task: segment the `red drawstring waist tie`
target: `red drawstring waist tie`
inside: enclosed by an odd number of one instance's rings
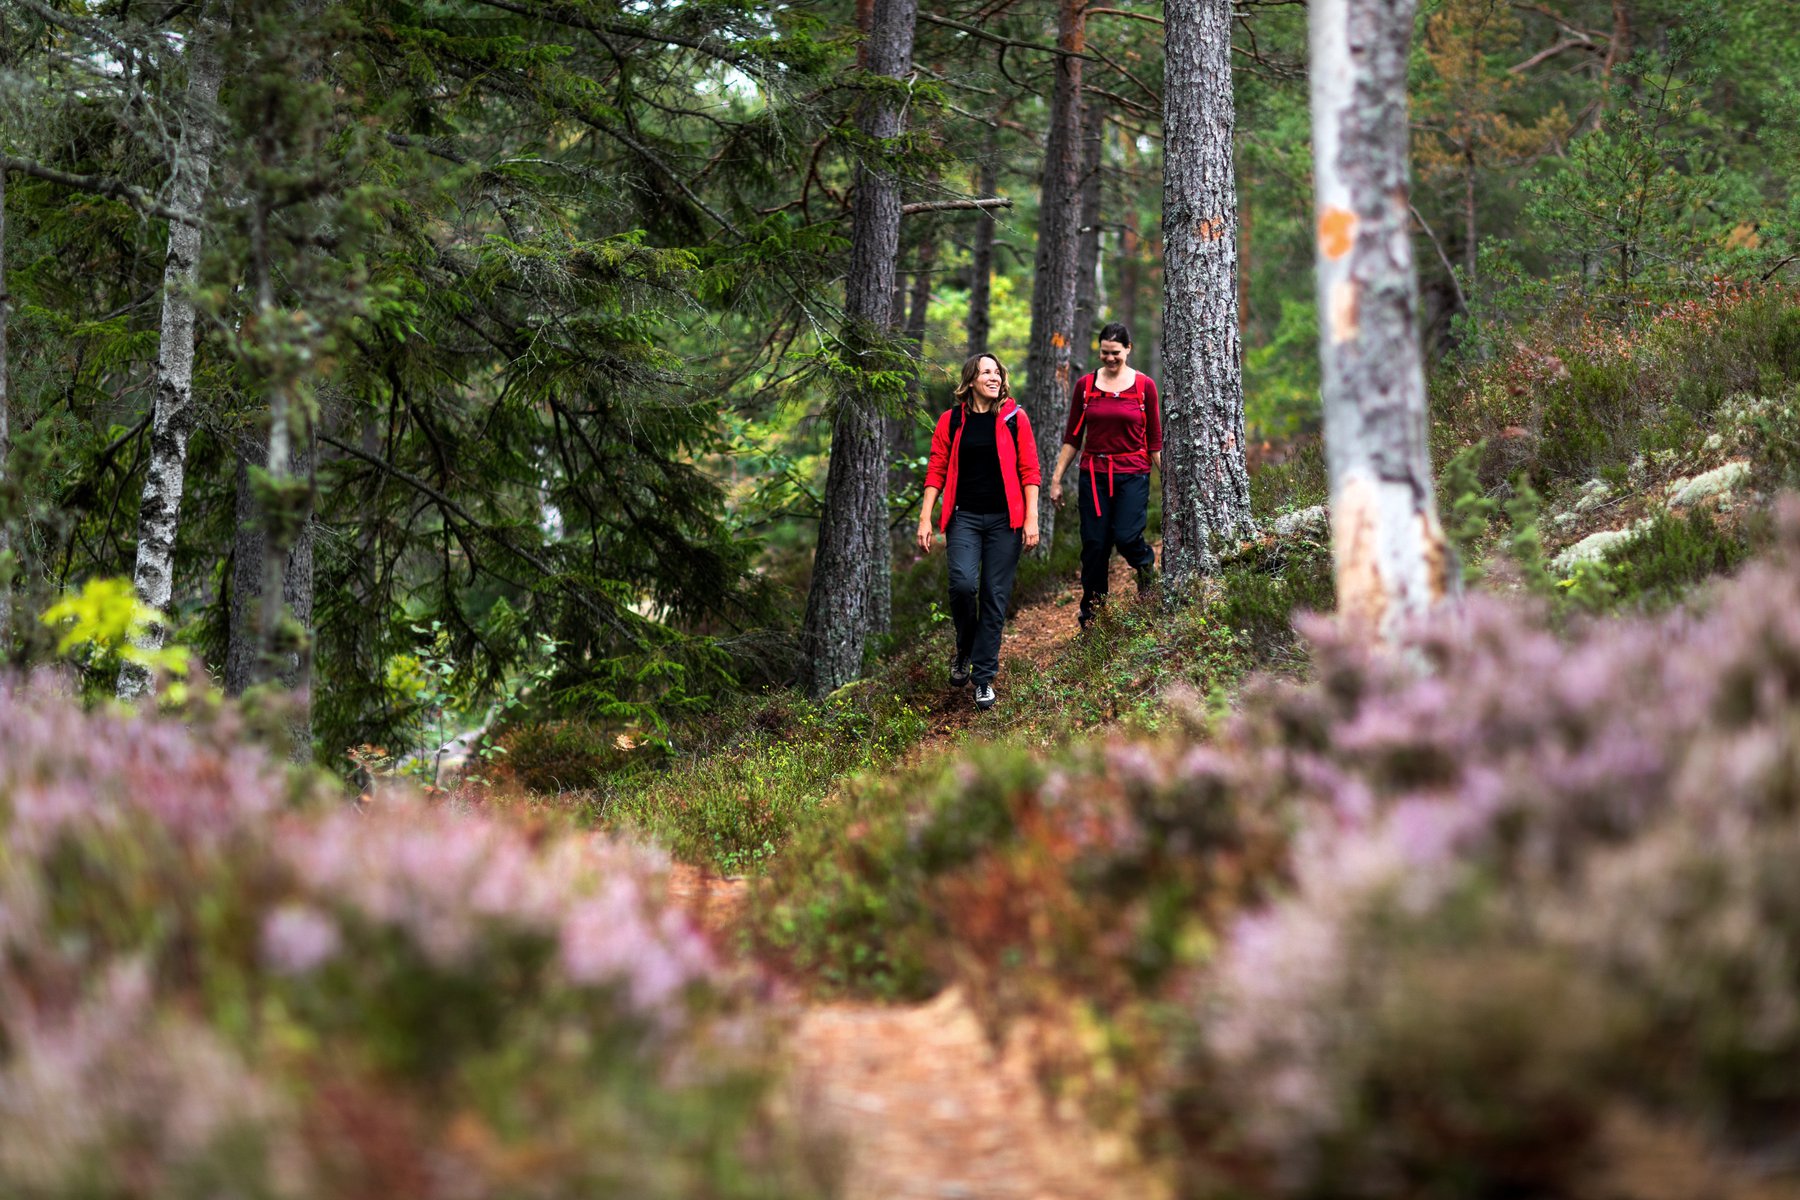
[[[1097,481],[1097,469],[1089,466],[1088,470],[1095,511],[1099,513],[1101,509]],[[1114,464],[1111,455],[1097,455],[1093,457],[1105,458],[1108,478],[1108,496],[1109,500],[1114,494]]]

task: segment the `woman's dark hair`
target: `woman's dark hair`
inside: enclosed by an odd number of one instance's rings
[[[960,381],[954,392],[955,397],[959,402],[968,403],[973,393],[974,384],[983,359],[991,359],[999,370],[1001,381],[1001,389],[995,403],[1010,397],[1009,374],[1004,364],[996,355],[989,352],[980,352],[969,357],[963,364]]]
[[[1132,340],[1127,326],[1121,322],[1112,322],[1105,325],[1099,332],[1097,342],[1114,341],[1128,349],[1132,347]]]

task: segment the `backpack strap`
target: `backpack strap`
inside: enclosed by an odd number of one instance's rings
[[[1091,398],[1091,389],[1093,385],[1093,376],[1091,372],[1083,375],[1079,381],[1081,410],[1071,435],[1079,439],[1082,426],[1085,422],[1086,411]]]
[[[950,409],[950,417],[948,429],[948,437],[953,445],[963,423],[964,407],[960,402]]]
[[[1134,386],[1139,406],[1147,468],[1150,461],[1150,452],[1148,444],[1147,397],[1147,388],[1144,383],[1145,376],[1140,372],[1134,375]]]

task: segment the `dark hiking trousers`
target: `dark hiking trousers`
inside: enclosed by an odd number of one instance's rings
[[[1083,469],[1079,476],[1079,506],[1082,542],[1081,577],[1083,592],[1080,609],[1083,618],[1090,618],[1107,595],[1111,552],[1115,547],[1135,570],[1154,564],[1154,551],[1144,536],[1147,527],[1150,480],[1149,474],[1119,474],[1111,476]]]
[[[947,531],[950,608],[955,628],[957,653],[972,660],[972,675],[974,684],[992,683],[997,674],[1002,630],[1022,549],[1022,530],[1011,528],[1007,513],[975,514],[958,509],[952,516]]]

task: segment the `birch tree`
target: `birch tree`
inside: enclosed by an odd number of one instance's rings
[[[140,506],[134,583],[138,596],[153,609],[166,610],[172,597],[174,551],[179,524],[189,436],[193,428],[192,381],[195,347],[195,310],[193,292],[198,276],[202,236],[200,217],[207,192],[213,157],[216,105],[222,74],[222,18],[217,4],[203,5],[186,46],[188,77],[183,119],[172,175],[168,248],[164,266],[160,340],[155,375],[149,461]],[[134,700],[148,689],[151,680],[145,667],[129,663],[121,668],[116,691],[120,700]],[[139,644],[146,650],[160,650],[168,631],[159,622],[146,631]]]
[[[1231,67],[1232,0],[1195,0],[1168,7],[1164,83],[1164,169],[1165,303],[1162,394],[1165,577],[1175,590],[1218,567],[1220,553],[1241,539],[1255,536],[1246,466],[1238,282],[1238,203],[1233,161],[1234,107]]]
[[[1042,176],[1024,404],[1035,426],[1047,438],[1058,439],[1067,422],[1073,380],[1072,357],[1078,284],[1081,214],[1081,101],[1086,13],[1085,0],[1060,0],[1057,53]],[[1039,514],[1042,552],[1048,554],[1053,540],[1056,506],[1042,503]]]
[[[813,572],[801,632],[800,679],[814,697],[827,694],[860,675],[868,636],[886,623],[876,605],[888,590],[873,574],[888,571],[886,436],[876,376],[892,352],[894,295],[901,215],[900,181],[888,156],[904,127],[904,107],[897,83],[910,75],[917,0],[874,0],[868,19],[865,58],[867,72],[896,82],[880,85],[867,96],[858,123],[865,150],[856,174],[852,204],[852,245],[846,288],[844,351],[853,370],[836,403],[826,487]]]
[[[1346,620],[1387,641],[1445,596],[1453,584],[1446,543],[1435,507],[1423,370],[1416,324],[1417,284],[1412,253],[1406,79],[1416,0],[1313,0],[1310,10],[1310,77],[1315,165],[1316,277],[1335,580],[1340,611]]]

